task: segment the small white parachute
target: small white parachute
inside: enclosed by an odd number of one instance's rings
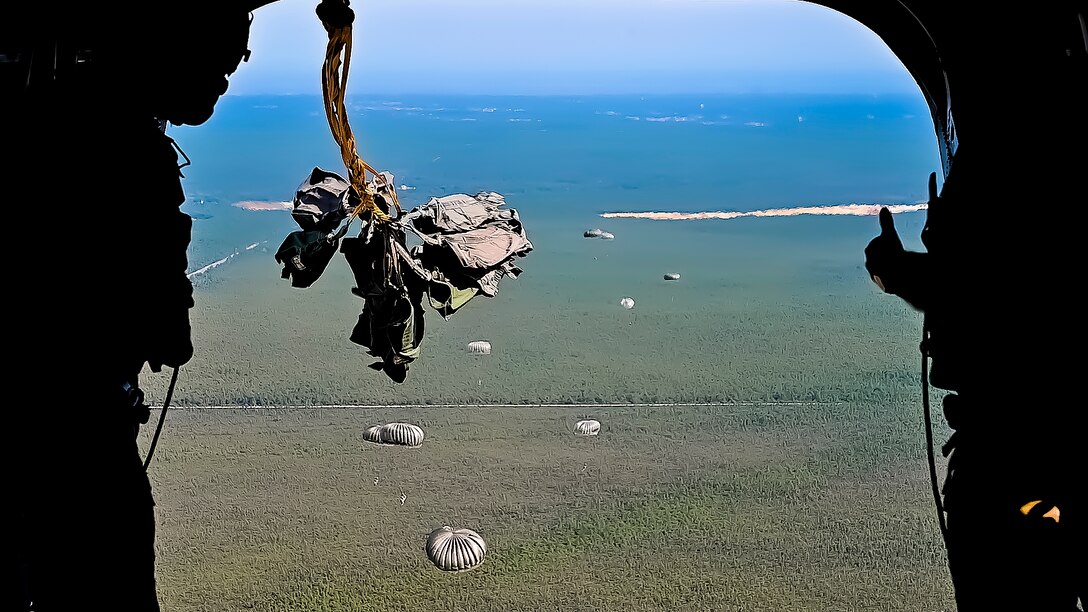
[[[472,341],[467,346],[468,352],[472,354],[485,355],[491,354],[492,346],[490,342],[486,341]]]
[[[422,445],[424,438],[424,431],[418,426],[413,424],[397,422],[399,423],[391,423],[381,426],[379,433],[381,443],[388,444],[412,447],[418,447]]]
[[[430,533],[426,541],[425,550],[432,563],[439,569],[449,572],[462,572],[470,570],[482,564],[487,550],[486,542],[478,533],[469,529],[454,529],[449,526],[444,526]]]
[[[369,442],[376,443],[381,443],[380,431],[383,426],[377,425],[368,428],[364,431],[363,435],[363,439]]]
[[[630,297],[624,297],[619,302],[622,307],[626,309],[633,309],[635,305],[635,301]]]
[[[667,273],[665,274],[664,275],[664,279],[672,281],[679,280],[682,276],[678,273]]]
[[[573,431],[575,435],[584,436],[595,436],[599,434],[601,425],[599,421],[590,419],[581,420],[576,423]]]

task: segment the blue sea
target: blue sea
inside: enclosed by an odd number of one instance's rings
[[[521,262],[522,277],[504,280],[496,299],[477,298],[448,322],[433,314],[424,353],[395,397],[430,401],[451,396],[432,394],[425,380],[434,367],[450,380],[472,379],[472,401],[563,400],[589,389],[609,387],[605,400],[651,378],[666,398],[690,397],[680,391],[702,385],[701,399],[718,397],[714,389],[732,389],[722,375],[751,379],[749,368],[783,368],[804,379],[806,368],[871,370],[876,377],[884,366],[848,347],[835,352],[832,334],[880,309],[886,323],[901,306],[877,291],[862,270],[862,249],[878,230],[875,217],[841,215],[674,221],[600,218],[601,213],[651,211],[749,211],[858,204],[914,204],[925,201],[928,176],[940,167],[932,121],[921,95],[777,95],[492,97],[407,95],[348,99],[348,116],[361,157],[377,169],[393,173],[405,209],[442,195],[496,190],[519,212],[535,250]],[[272,254],[288,232],[298,229],[287,211],[253,211],[233,206],[240,201],[285,202],[315,166],[347,175],[319,96],[226,96],[206,125],[168,129],[193,163],[183,170],[187,212],[195,218],[189,261],[197,285],[198,323],[219,330],[235,324],[212,311],[246,312],[277,303],[275,331],[299,340],[285,330],[318,301],[336,315],[317,334],[340,361],[362,352],[346,339],[359,309],[346,268],[334,266],[312,289],[290,289]],[[227,367],[215,361],[266,362],[271,349],[251,347],[252,339],[199,338],[193,369],[213,375]],[[449,366],[469,342],[482,339],[497,345],[484,376],[479,365]],[[896,215],[905,245],[916,248],[925,212]],[[888,327],[862,325],[849,346],[878,344]],[[820,394],[818,380],[775,391],[777,397]],[[646,365],[606,366],[617,354],[654,355]],[[901,339],[904,360],[893,367],[913,368],[913,331]],[[591,227],[614,233],[615,241],[582,238]],[[618,304],[623,297],[633,297],[637,306],[627,313]],[[365,385],[361,393],[386,402],[387,398]],[[683,275],[679,283],[661,280],[669,271]],[[238,331],[268,339],[268,329]],[[361,366],[358,379],[381,377]],[[791,334],[807,343],[803,350],[786,339]],[[290,401],[306,401],[298,383]],[[676,366],[662,374],[659,358]],[[201,395],[197,402],[233,401]],[[489,388],[488,377],[508,381]]]
[[[895,204],[925,201],[927,174],[940,168],[929,110],[920,96],[737,95],[723,96],[460,97],[418,96],[349,99],[348,114],[360,156],[377,169],[394,173],[404,205],[424,204],[430,196],[497,190],[530,221],[590,217],[600,212],[656,210],[685,211],[738,210],[865,203]],[[170,132],[193,162],[185,171],[185,187],[191,201],[230,203],[246,200],[288,200],[313,166],[346,173],[318,96],[226,96],[208,123],[197,127],[171,127]]]

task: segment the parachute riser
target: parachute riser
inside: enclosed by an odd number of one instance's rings
[[[387,184],[385,177],[362,159],[358,154],[356,141],[348,120],[345,98],[352,51],[352,26],[350,22],[339,26],[331,26],[328,22],[323,21],[329,36],[321,77],[324,106],[327,120],[344,162],[353,191],[359,200],[358,206],[352,212],[348,220],[367,214],[377,222],[388,222],[391,218],[390,214],[380,208],[376,201],[377,190],[381,189],[391,205],[390,212],[395,209],[398,217],[402,212],[394,186]],[[367,171],[375,178],[373,185],[367,179]]]

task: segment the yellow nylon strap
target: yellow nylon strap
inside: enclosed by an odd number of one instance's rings
[[[374,201],[374,191],[367,186],[366,172],[370,172],[379,182],[385,179],[358,155],[355,139],[348,121],[346,106],[344,100],[350,64],[352,43],[352,27],[331,28],[326,25],[329,37],[322,73],[322,90],[327,119],[334,138],[340,147],[341,155],[347,169],[352,187],[362,200],[348,218],[353,219],[363,212],[369,212],[377,221],[388,221],[391,217],[381,210]],[[395,186],[389,185],[388,195],[399,214],[401,209],[396,194]]]

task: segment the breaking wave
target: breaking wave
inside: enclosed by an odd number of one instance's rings
[[[734,219],[742,217],[782,217],[806,215],[837,215],[860,216],[877,216],[881,208],[887,207],[892,213],[912,212],[928,209],[927,203],[899,205],[859,204],[827,206],[813,206],[745,211],[674,212],[622,212],[600,213],[602,218],[629,218],[659,220],[675,220]]]
[[[241,251],[235,250],[234,252],[222,258],[186,274],[187,278],[191,279],[197,276],[200,276],[226,263],[231,259],[239,255]],[[255,242],[244,247],[244,251],[250,251],[258,247],[262,242]]]
[[[238,251],[228,256],[204,266],[185,275],[190,279],[194,277],[199,276],[225,263],[238,254]]]
[[[293,210],[293,203],[289,201],[257,201],[249,200],[247,201],[241,201],[233,203],[233,206],[252,211],[285,210]]]

